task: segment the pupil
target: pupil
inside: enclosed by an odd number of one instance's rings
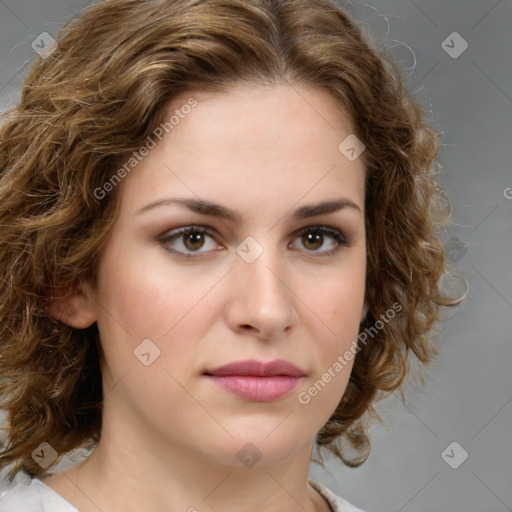
[[[204,240],[203,239],[203,234],[199,232],[192,232],[187,235],[186,241],[185,245],[186,245],[188,249],[195,249],[200,248],[203,244]]]
[[[309,243],[315,246],[311,248],[317,249],[322,246],[323,238],[323,234],[318,232],[314,234],[309,233],[305,236],[303,236],[303,242],[304,240],[306,247]]]

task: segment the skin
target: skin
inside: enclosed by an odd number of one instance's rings
[[[331,510],[323,498],[307,483],[314,438],[332,414],[345,391],[353,361],[348,364],[306,405],[299,403],[298,394],[308,390],[356,340],[364,308],[366,257],[364,215],[364,166],[360,158],[350,162],[337,147],[352,131],[348,118],[336,101],[320,88],[280,86],[237,86],[224,93],[190,93],[174,99],[166,119],[192,96],[199,102],[119,184],[122,204],[120,216],[102,253],[96,289],[85,281],[82,288],[55,305],[53,314],[78,329],[97,323],[105,357],[102,363],[104,402],[102,437],[98,446],[85,462],[68,470],[43,480],[82,512],[135,511],[266,512]],[[202,375],[205,370],[243,359],[275,360],[289,360],[307,373],[300,385],[288,395],[274,402],[252,402],[223,391]],[[212,200],[241,214],[239,221],[213,218],[178,205],[159,206],[139,215],[136,211],[155,200],[179,197]],[[297,207],[339,198],[347,198],[358,206],[297,221],[291,215]],[[330,256],[326,253],[339,245],[329,234],[317,243],[301,236],[300,229],[326,225],[341,232],[351,243]],[[173,229],[189,226],[209,226],[212,235],[198,241],[188,236],[162,241]],[[133,353],[144,339],[151,339],[161,354],[147,367]],[[250,235],[264,251],[249,264],[235,250]],[[245,467],[236,454],[249,441],[263,456],[253,467]],[[196,257],[186,259],[165,250],[195,251]]]

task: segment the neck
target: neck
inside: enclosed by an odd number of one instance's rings
[[[157,436],[144,435],[132,421],[117,425],[109,420],[108,412],[104,411],[101,440],[95,450],[86,461],[66,472],[67,483],[62,481],[54,489],[82,512],[105,512],[113,510],[156,512],[238,512],[242,510],[246,512],[328,512],[330,508],[325,500],[308,483],[308,474],[313,442],[303,446],[288,458],[268,464],[257,462],[250,468],[251,459],[246,459],[247,465],[206,455],[195,447],[185,446],[180,441],[163,443]]]

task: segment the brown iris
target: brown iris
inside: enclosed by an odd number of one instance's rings
[[[313,245],[309,247],[309,248],[315,250],[321,247],[323,243],[323,235],[321,232],[315,231],[317,232],[307,232],[309,233],[303,235],[302,238],[305,247],[308,248],[308,243]]]
[[[186,234],[184,244],[189,250],[196,250],[201,248],[204,244],[204,233],[197,231],[193,231]]]

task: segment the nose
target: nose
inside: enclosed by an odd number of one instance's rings
[[[296,306],[297,298],[294,293],[291,281],[291,272],[285,268],[285,264],[279,256],[276,250],[272,251],[267,248],[257,259],[249,263],[241,257],[237,256],[234,263],[234,267],[230,273],[229,294],[229,302],[227,306],[227,321],[231,329],[237,333],[250,332],[263,339],[276,339],[285,335],[297,323],[298,317]]]

